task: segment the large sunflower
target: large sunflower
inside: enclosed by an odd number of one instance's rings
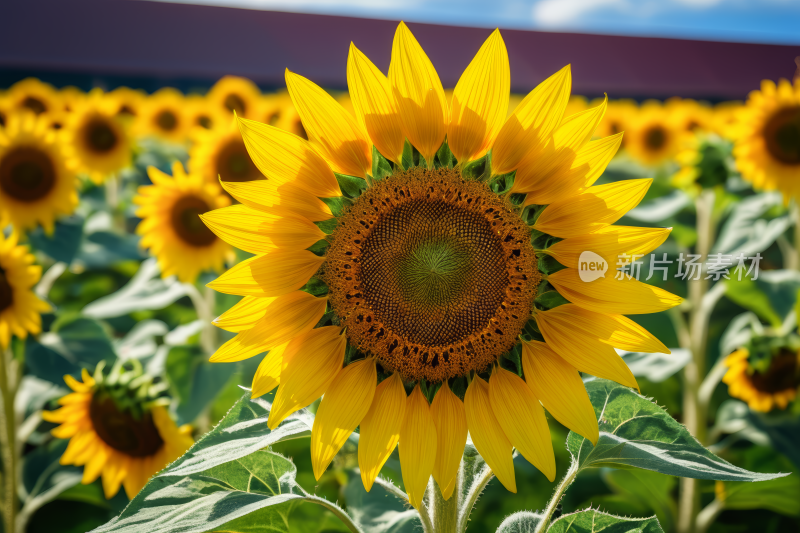
[[[219,180],[242,182],[264,178],[250,158],[236,124],[231,117],[226,124],[220,125],[210,130],[196,130],[194,134],[194,142],[190,152],[189,168],[191,172],[201,175],[206,181],[215,183]]]
[[[769,359],[763,368],[755,368],[750,362],[750,351],[746,348],[742,348],[727,356],[725,363],[728,369],[722,380],[728,385],[728,391],[731,396],[747,402],[751,409],[763,412],[768,412],[775,408],[785,409],[790,401],[795,400],[800,382],[800,355],[796,349],[783,348]]]
[[[0,232],[8,223],[20,230],[26,230],[41,224],[49,235],[53,232],[56,216],[72,214],[78,203],[77,180],[73,171],[67,166],[63,146],[57,136],[57,132],[51,129],[44,116],[37,116],[26,110],[10,113],[6,128],[0,128]]]
[[[134,130],[137,135],[142,136],[152,135],[171,142],[181,143],[185,141],[192,126],[191,117],[187,114],[184,96],[174,88],[162,88],[151,95],[144,100],[138,110],[134,124]]]
[[[175,275],[183,282],[193,282],[200,272],[211,269],[221,272],[225,261],[232,261],[232,251],[230,246],[203,225],[198,216],[211,210],[229,205],[230,201],[215,182],[210,183],[195,173],[187,174],[180,162],[175,162],[172,167],[173,177],[168,176],[154,167],[148,167],[148,174],[154,185],[141,186],[133,202],[140,207],[135,214],[143,219],[137,227],[137,233],[142,235],[141,246],[148,249],[157,258],[163,278]]]
[[[555,475],[555,462],[543,406],[557,419],[595,443],[599,427],[578,371],[586,372],[635,387],[637,382],[614,348],[663,353],[667,347],[623,314],[657,312],[678,304],[680,298],[632,279],[616,280],[612,274],[588,284],[580,281],[577,270],[579,253],[589,249],[609,261],[621,253],[645,253],[663,242],[669,230],[609,226],[640,201],[651,181],[633,180],[592,187],[619,146],[620,135],[589,141],[606,105],[562,119],[570,91],[571,72],[567,66],[532,91],[506,120],[510,78],[507,50],[498,30],[489,37],[459,80],[449,107],[435,68],[403,22],[395,33],[388,79],[352,44],[346,74],[356,117],[311,81],[287,70],[287,87],[310,140],[243,118],[238,123],[254,162],[268,180],[223,184],[241,204],[208,213],[202,219],[225,241],[257,255],[235,266],[209,285],[221,292],[245,296],[243,300],[216,320],[218,327],[239,333],[212,356],[213,361],[238,361],[269,350],[253,380],[253,397],[278,387],[268,422],[270,429],[324,394],[312,429],[311,452],[315,476],[319,478],[352,431],[360,425],[359,460],[364,485],[368,490],[398,441],[403,481],[412,506],[418,507],[431,474],[447,499],[451,496],[467,434],[505,487],[515,492],[512,446],[552,480]]]
[[[785,79],[776,84],[768,79],[762,82],[761,90],[751,92],[745,106],[739,111],[734,154],[737,164],[743,176],[757,188],[765,190],[781,190],[787,197],[800,197],[800,81],[795,81],[794,86]]]
[[[131,141],[122,119],[118,116],[120,105],[118,99],[106,97],[100,89],[95,89],[82,101],[76,104],[75,109],[70,115],[63,133],[65,147],[70,158],[70,163],[78,173],[88,175],[95,183],[100,184],[110,176],[131,164]]]
[[[179,457],[193,444],[190,426],[177,427],[165,408],[166,399],[159,395],[164,388],[142,373],[138,366],[127,370],[117,364],[108,376],[104,376],[100,366],[92,377],[84,368],[81,382],[67,374],[64,378],[72,392],[59,399],[60,408],[55,411],[45,411],[41,414],[46,421],[61,424],[51,432],[56,438],[71,439],[60,460],[61,464],[84,466],[82,484],[89,484],[101,476],[105,497],[110,500],[123,485],[128,498],[132,499],[144,486],[150,477]]]
[[[41,331],[41,320],[40,313],[50,311],[50,306],[38,298],[34,293],[32,289],[41,277],[41,267],[34,264],[34,256],[29,253],[26,246],[18,246],[17,233],[12,233],[7,239],[0,230],[0,349],[5,350],[8,346],[12,335],[22,338],[26,337],[28,333],[37,334]]]
[[[230,116],[235,112],[239,115],[250,118],[257,118],[261,96],[259,88],[249,79],[235,76],[226,76],[218,80],[209,91],[206,97],[210,106],[214,107]]]
[[[27,109],[38,115],[45,113],[63,110],[63,104],[57,92],[54,87],[35,78],[27,78],[14,84],[9,90],[7,95],[14,107]]]
[[[676,116],[658,101],[650,100],[641,105],[627,131],[626,149],[630,155],[643,164],[650,166],[658,166],[673,158],[685,141],[688,134]]]

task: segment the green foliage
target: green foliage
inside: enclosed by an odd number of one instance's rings
[[[664,533],[656,518],[636,519],[624,518],[604,513],[596,510],[589,509],[564,516],[555,521],[547,531],[553,533]]]

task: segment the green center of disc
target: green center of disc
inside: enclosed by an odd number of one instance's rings
[[[401,259],[398,266],[399,285],[406,298],[423,304],[440,305],[450,300],[464,289],[464,285],[470,267],[469,250],[450,239],[432,239],[432,240],[422,243],[406,257]]]

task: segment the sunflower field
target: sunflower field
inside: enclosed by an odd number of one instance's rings
[[[511,67],[500,30],[488,36],[453,89],[445,89],[432,62],[405,23],[397,25],[387,75],[352,43],[347,60],[347,91],[329,91],[288,69],[284,91],[264,92],[247,78],[224,76],[205,93],[61,88],[28,77],[0,91],[0,456],[2,532],[357,532],[366,533],[800,532],[800,158],[800,80],[767,80],[737,101],[589,99],[571,93],[572,71],[567,65],[524,94],[510,94]]]

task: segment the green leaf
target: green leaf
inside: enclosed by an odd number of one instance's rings
[[[340,217],[344,212],[345,208],[351,204],[350,200],[349,200],[343,196],[337,196],[339,197],[324,198],[320,198],[321,201],[326,204],[331,211],[334,217]]]
[[[774,327],[780,327],[784,319],[795,306],[797,293],[800,288],[800,273],[789,270],[761,271],[757,279],[745,278],[739,279],[731,272],[731,279],[725,281],[727,287],[726,296],[739,305],[755,313]]]
[[[293,414],[274,431],[269,431],[266,422],[271,404],[262,399],[250,400],[248,391],[233,407],[218,426],[201,439],[183,456],[151,480],[118,517],[94,531],[98,533],[138,533],[142,531],[158,531],[162,533],[198,533],[215,530],[231,532],[289,531],[289,514],[296,505],[303,502],[314,502],[334,512],[337,516],[349,520],[342,509],[327,500],[306,493],[295,481],[296,469],[290,460],[265,448],[280,441],[309,435],[313,417],[304,409]]]
[[[336,173],[334,173],[342,193],[349,198],[356,198],[361,194],[361,190],[366,189],[367,185],[366,181],[362,178]]]
[[[419,152],[411,145],[407,139],[405,141],[401,158],[401,165],[404,170],[407,170],[412,167],[419,165],[419,163],[421,158]]]
[[[444,167],[449,168],[453,168],[456,163],[456,158],[452,153],[447,142],[448,141],[443,142],[434,159],[434,168],[440,168]]]
[[[553,290],[544,292],[536,297],[535,302],[541,305],[547,309],[551,309],[570,302],[559,293]]]
[[[608,380],[596,379],[585,384],[600,425],[600,437],[596,446],[574,432],[570,432],[567,441],[568,450],[582,469],[593,467],[640,468],[669,475],[711,480],[740,481],[762,481],[782,477],[787,474],[765,474],[748,471],[730,464],[706,449],[690,434],[686,428],[671,417],[664,409],[630,389]]]
[[[28,233],[28,238],[32,246],[48,255],[54,260],[70,264],[78,251],[82,240],[84,219],[78,216],[60,218],[55,224],[54,233],[48,236],[40,226]]]
[[[659,522],[667,531],[671,531],[677,512],[676,505],[672,497],[672,493],[677,483],[676,478],[645,470],[638,469],[632,470],[608,469],[603,472],[603,479],[621,501],[640,509],[631,514],[645,515],[655,513]],[[600,505],[607,510],[616,511],[613,507],[609,510],[603,500],[593,497],[594,505]],[[749,484],[754,487],[760,485]]]
[[[547,531],[553,533],[663,533],[663,530],[655,517],[647,518],[626,518],[615,516],[592,509],[588,509],[564,516],[553,522]]]
[[[466,180],[480,180],[487,179],[491,174],[490,156],[488,154],[476,160],[466,163],[462,168],[462,177]]]
[[[498,533],[535,533],[537,526],[541,523],[542,515],[527,511],[519,511],[505,518],[496,531]]]
[[[372,157],[372,176],[373,180],[379,180],[385,177],[392,175],[393,169],[391,164],[377,149],[373,144]]]
[[[236,370],[236,365],[212,363],[208,361],[208,356],[198,345],[172,346],[166,356],[165,369],[166,377],[177,403],[176,412],[179,424],[189,423],[196,419],[201,412],[214,401],[218,393],[224,389]]]
[[[790,516],[800,516],[800,478],[797,474],[772,480],[757,484],[742,482],[724,482],[724,508],[728,510],[741,510],[768,509],[778,513]]]
[[[376,482],[369,492],[365,491],[361,478],[357,475],[351,475],[344,489],[344,496],[347,503],[348,512],[356,523],[369,533],[413,533],[419,530],[420,526],[419,515],[417,511],[408,508],[407,500],[402,500],[396,497],[384,487],[382,483]]]

